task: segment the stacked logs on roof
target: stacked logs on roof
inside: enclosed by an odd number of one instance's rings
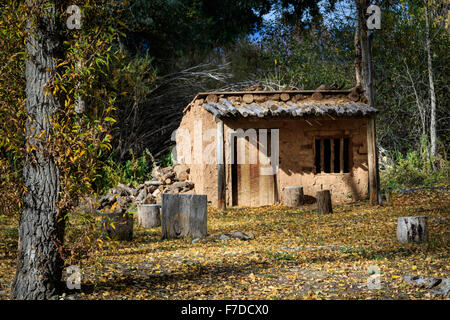
[[[130,204],[150,204],[161,203],[161,197],[162,193],[191,193],[194,187],[194,183],[189,180],[189,167],[182,164],[162,168],[158,166],[152,170],[152,179],[141,184],[134,188],[130,183],[126,185],[119,183],[116,187],[109,190],[108,193],[100,198],[98,209],[104,212],[108,212],[122,210],[126,210]]]
[[[218,103],[220,99],[225,98],[230,102],[243,103],[249,104],[254,103],[260,103],[270,101],[277,101],[286,102],[291,101],[295,103],[302,100],[310,99],[318,101],[328,99],[338,99],[356,102],[368,103],[368,101],[364,94],[364,90],[359,86],[356,86],[348,91],[336,92],[333,93],[326,89],[319,87],[316,91],[311,94],[299,94],[286,92],[282,92],[274,94],[271,92],[266,93],[262,92],[248,93],[240,95],[208,94],[205,99],[198,99],[199,104],[208,103]]]
[[[347,116],[367,115],[377,110],[367,105],[367,98],[363,95],[363,91],[361,87],[356,87],[350,90],[342,91],[318,90],[311,92],[291,92],[287,91],[278,93],[272,92],[246,92],[228,93],[224,94],[220,93],[212,93],[203,98],[196,99],[193,105],[200,105],[215,116],[219,118],[240,116],[247,117],[285,116],[328,115],[333,114]]]

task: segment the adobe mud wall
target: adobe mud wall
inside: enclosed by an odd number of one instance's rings
[[[338,118],[334,121],[329,116],[304,119],[253,119],[245,118],[237,120],[224,120],[225,132],[226,194],[227,207],[232,205],[231,157],[229,133],[236,129],[279,129],[279,168],[276,180],[278,199],[284,201],[284,187],[294,185],[302,185],[304,189],[304,194],[315,198],[316,192],[325,189],[331,190],[332,200],[336,202],[350,202],[366,198],[368,194],[367,139],[367,118]],[[195,193],[206,194],[211,205],[217,206],[217,165],[213,163],[202,163],[204,159],[196,159],[194,153],[201,143],[203,158],[206,152],[215,160],[215,137],[211,136],[217,125],[214,116],[197,104],[188,109],[181,122],[180,128],[191,133],[190,139],[177,137],[177,152],[183,162],[187,163],[191,167],[190,178],[195,184]],[[319,136],[345,136],[350,137],[351,163],[350,173],[322,173],[316,174],[314,168],[314,137]],[[209,130],[211,134],[195,145],[195,130],[199,132]],[[191,163],[185,162],[185,155],[189,153],[190,149]],[[189,140],[190,145],[185,144]]]

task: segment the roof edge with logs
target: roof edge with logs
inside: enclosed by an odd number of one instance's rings
[[[349,90],[296,90],[274,91],[246,91],[224,92],[211,92],[199,93],[188,106],[184,109],[184,113],[188,111],[192,106],[197,105],[202,107],[219,119],[225,118],[254,117],[260,118],[269,117],[297,117],[334,115],[337,116],[357,116],[368,117],[378,112],[376,109],[369,106],[361,88],[357,87]]]

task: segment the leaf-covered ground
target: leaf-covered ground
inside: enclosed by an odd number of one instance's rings
[[[81,294],[67,293],[65,298],[76,299],[443,299],[430,294],[429,290],[409,286],[402,279],[402,275],[417,275],[449,278],[449,225],[450,199],[448,190],[429,190],[394,195],[393,206],[370,206],[363,202],[347,205],[336,205],[332,215],[318,215],[313,206],[295,210],[280,206],[232,209],[224,212],[210,209],[208,215],[208,232],[212,234],[240,231],[254,234],[256,238],[247,242],[232,239],[213,242],[201,242],[193,244],[187,239],[160,241],[160,228],[146,229],[136,227],[134,241],[117,243],[104,241],[102,247],[82,263],[83,280]],[[9,285],[14,276],[17,233],[17,224],[3,217],[1,221],[0,264],[0,299],[8,299],[10,291]],[[429,243],[402,245],[396,241],[397,217],[423,215],[429,217]],[[381,289],[368,289],[367,280],[378,267],[380,272]]]

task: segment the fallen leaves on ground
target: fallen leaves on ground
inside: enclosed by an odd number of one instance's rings
[[[191,244],[190,239],[160,240],[160,228],[146,229],[135,226],[135,239],[130,242],[107,242],[82,264],[82,291],[76,295],[76,299],[443,299],[438,296],[431,296],[427,290],[410,286],[402,280],[404,274],[440,277],[449,277],[449,228],[448,222],[450,203],[448,189],[413,192],[395,196],[392,206],[370,206],[364,202],[334,205],[334,214],[319,215],[313,205],[295,209],[279,206],[256,208],[237,208],[224,211],[210,209],[208,213],[208,230],[210,234],[238,231],[254,234],[256,238],[248,241],[233,239]],[[401,245],[396,239],[397,217],[425,215],[429,217],[429,243]],[[0,299],[8,299],[15,268],[15,248],[11,240],[17,233],[10,230],[18,226],[2,226],[2,236],[9,231],[0,251]],[[380,289],[369,289],[367,284],[370,277],[377,276],[379,271]],[[10,220],[2,218],[3,223]],[[73,293],[66,294],[73,297]]]

